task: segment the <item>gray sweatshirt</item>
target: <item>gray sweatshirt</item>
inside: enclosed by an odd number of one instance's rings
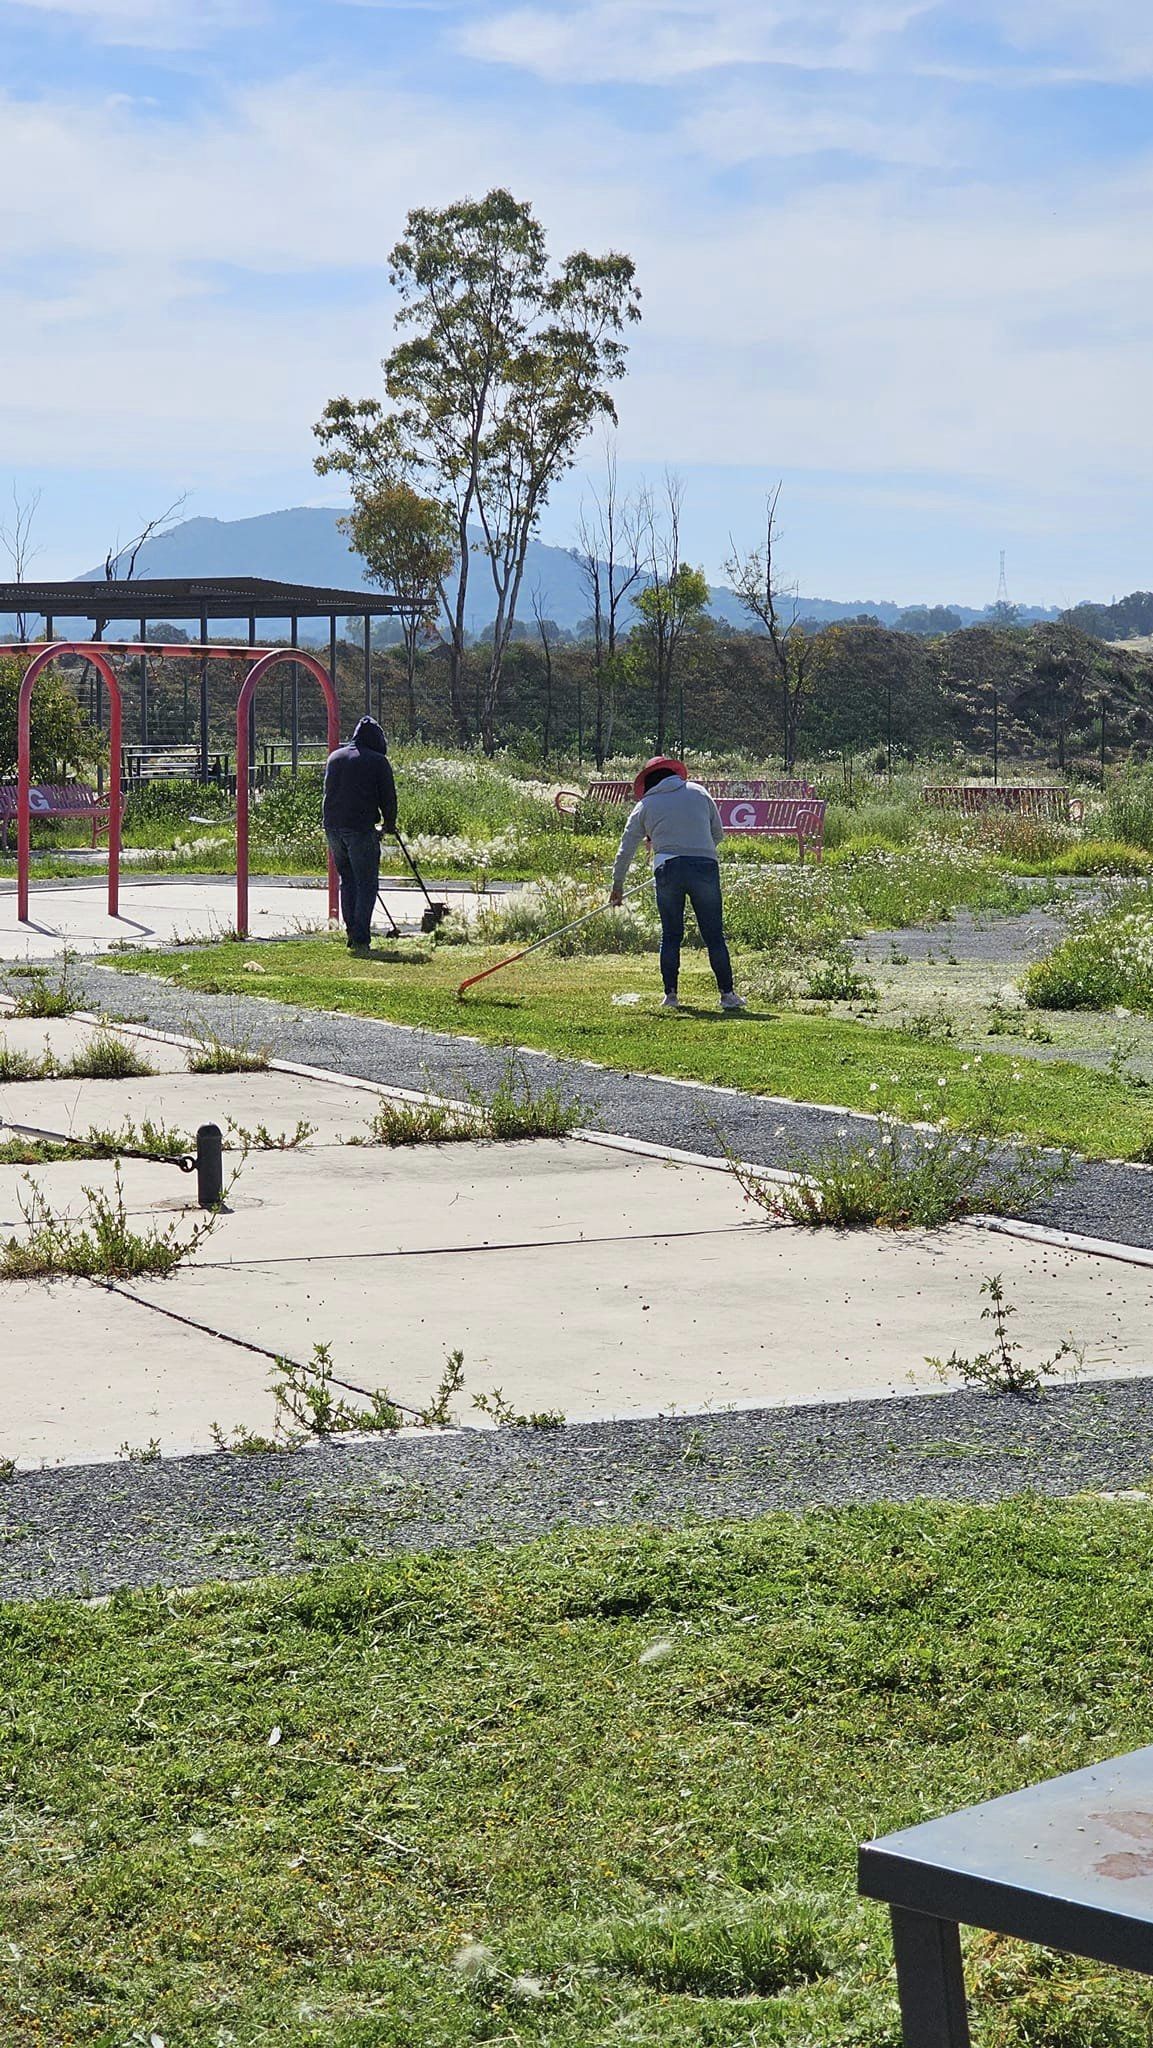
[[[652,845],[654,868],[658,868],[668,859],[680,856],[718,860],[716,848],[725,835],[716,804],[703,786],[670,774],[648,791],[629,816],[622,835],[612,877],[613,889],[623,889],[628,870],[642,839],[647,837]]]

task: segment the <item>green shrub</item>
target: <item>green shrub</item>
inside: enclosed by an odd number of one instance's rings
[[[1144,765],[1127,769],[1109,785],[1104,809],[1104,830],[1110,838],[1153,851],[1153,767]]]
[[[1084,912],[1075,919],[1072,930],[1050,953],[1027,970],[1022,983],[1027,1002],[1035,1008],[1104,1010],[1119,1007],[1153,1013],[1153,908],[1147,888],[1129,889],[1102,913]]]

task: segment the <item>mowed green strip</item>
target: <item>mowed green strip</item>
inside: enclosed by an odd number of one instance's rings
[[[1026,1500],[993,1508],[881,1507],[667,1533],[566,1534],[518,1551],[411,1557],[187,1594],[120,1596],[104,1611],[56,1601],[1,1608],[4,1937],[0,1950],[0,2030],[5,2041],[123,2048],[158,2035],[173,2048],[370,2048],[516,2042],[522,2048],[749,2048],[893,2048],[898,2039],[886,1916],[853,1894],[857,1841],[1148,1741],[1153,1640],[1153,1518],[1147,1508]],[[974,1936],[969,1974],[986,2044],[1145,2048],[1153,1991],[1141,1980]]]
[[[743,1016],[722,1016],[708,972],[692,965],[682,978],[683,1012],[661,1013],[655,961],[647,957],[525,961],[457,999],[458,983],[501,955],[458,946],[414,952],[382,946],[376,958],[353,960],[340,940],[323,937],[248,945],[233,941],[193,950],[114,958],[122,970],[164,975],[191,991],[265,996],[286,1003],[375,1017],[443,1032],[463,1032],[497,1044],[518,1043],[630,1071],[662,1074],[797,1100],[870,1110],[881,1100],[909,1117],[944,1111],[955,1121],[1075,1148],[1089,1156],[1141,1158],[1153,1144],[1153,1104],[1147,1092],[1068,1062],[987,1053],[977,1065],[971,1053],[873,1025],[751,1006]],[[623,1006],[612,999],[637,994],[641,1001]],[[596,1082],[590,1075],[587,1098],[595,1106]]]

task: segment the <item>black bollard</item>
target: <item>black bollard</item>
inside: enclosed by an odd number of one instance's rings
[[[198,1197],[199,1205],[204,1209],[215,1209],[221,1205],[223,1194],[223,1142],[221,1129],[213,1123],[198,1127],[196,1138],[196,1150]]]

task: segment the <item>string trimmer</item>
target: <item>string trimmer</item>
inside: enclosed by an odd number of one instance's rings
[[[463,981],[457,989],[458,999],[462,999],[466,991],[480,981],[524,958],[570,932],[576,930],[604,912],[609,906],[599,902],[593,909],[546,934],[534,942]],[[623,892],[622,901],[650,886],[648,878]]]
[[[446,902],[432,899],[422,876],[399,831],[394,826],[393,833],[416,880],[425,898],[427,908],[421,917],[421,930],[427,933],[434,932],[449,913],[450,907]]]

